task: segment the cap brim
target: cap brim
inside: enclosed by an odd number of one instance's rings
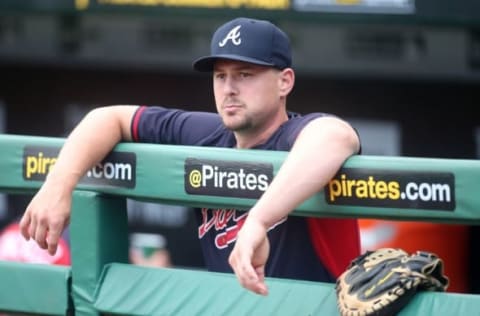
[[[236,55],[230,54],[222,54],[218,55],[206,56],[199,58],[193,62],[193,68],[198,71],[203,72],[209,72],[213,71],[213,67],[216,60],[221,59],[240,61],[259,65],[266,66],[274,66],[274,63],[269,63],[256,59],[243,56]]]

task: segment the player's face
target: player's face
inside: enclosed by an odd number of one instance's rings
[[[217,110],[221,117],[225,126],[231,130],[237,132],[253,132],[268,128],[268,125],[277,120],[285,111],[284,102],[281,100],[286,97],[284,86],[283,73],[282,71],[269,67],[260,66],[248,63],[228,60],[218,60],[215,64],[213,75],[214,94]]]

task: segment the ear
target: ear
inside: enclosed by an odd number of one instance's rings
[[[279,86],[280,84],[279,93],[280,93],[282,97],[286,97],[290,92],[293,88],[295,81],[295,74],[293,69],[291,68],[287,68],[283,70],[282,69],[279,79]]]

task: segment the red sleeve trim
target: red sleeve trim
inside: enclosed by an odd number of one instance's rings
[[[320,260],[331,274],[336,278],[345,270],[353,259],[360,255],[360,237],[358,221],[354,219],[312,218],[307,218],[308,227],[312,244]]]
[[[146,106],[142,106],[138,108],[134,114],[131,125],[131,133],[133,141],[137,142],[139,141],[138,128],[140,118],[142,113],[146,110]]]

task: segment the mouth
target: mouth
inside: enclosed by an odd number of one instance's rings
[[[226,113],[230,113],[235,112],[240,109],[244,107],[243,106],[241,103],[234,102],[236,103],[230,102],[232,103],[224,103],[222,108]]]

